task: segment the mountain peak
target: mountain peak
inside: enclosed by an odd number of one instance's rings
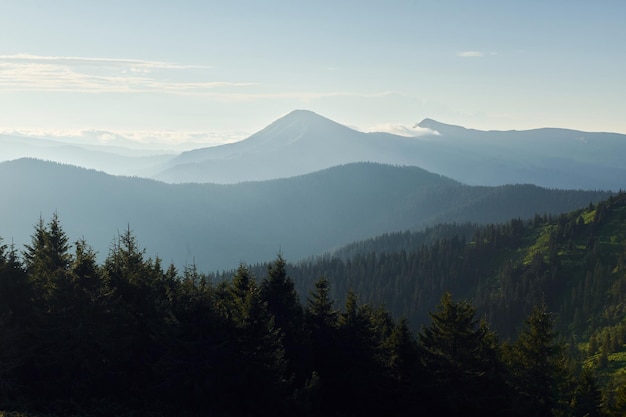
[[[306,133],[310,136],[309,140],[314,138],[318,140],[327,136],[336,136],[339,134],[351,129],[334,121],[309,110],[294,110],[278,119],[262,130],[251,136],[248,140],[252,139],[259,140],[262,136],[264,142],[271,135],[271,142],[275,142],[278,137],[282,137],[279,141],[284,143],[296,141],[303,137]]]
[[[331,120],[312,111],[308,110],[301,109],[297,109],[290,112],[276,120],[272,124],[298,123],[307,124],[316,124],[327,123],[338,124]]]
[[[318,117],[322,118],[324,117],[310,110],[304,109],[295,109],[283,116],[283,118],[306,117]]]

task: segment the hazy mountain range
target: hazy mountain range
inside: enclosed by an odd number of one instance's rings
[[[369,163],[354,163],[287,179],[226,185],[210,184],[168,184],[154,180],[116,176],[72,166],[30,159],[0,163],[0,234],[6,243],[14,242],[20,249],[27,241],[41,215],[46,221],[56,211],[65,230],[72,240],[84,237],[99,253],[101,258],[105,257],[117,234],[130,227],[150,256],[160,255],[165,263],[174,262],[179,268],[195,262],[202,271],[233,268],[240,262],[253,263],[272,259],[280,251],[291,261],[328,251],[348,243],[391,231],[414,230],[441,222],[500,222],[516,217],[527,218],[539,213],[568,211],[607,197],[607,192],[549,190],[529,185],[491,187],[469,186],[415,167],[399,167]]]
[[[298,110],[288,114],[241,142],[176,153],[77,144],[68,142],[6,136],[0,138],[0,160],[16,160],[0,163],[0,236],[20,246],[26,242],[39,218],[49,218],[56,210],[71,239],[85,238],[104,258],[118,233],[130,227],[151,256],[158,255],[180,267],[194,263],[202,270],[230,269],[242,261],[249,263],[266,261],[282,251],[288,259],[295,260],[329,251],[346,244],[384,233],[417,229],[443,222],[464,222],[491,223],[575,209],[607,197],[610,193],[593,191],[626,189],[626,134],[586,133],[561,129],[504,132],[471,130],[426,119],[418,125],[428,134],[415,138],[382,133],[361,133],[308,111]],[[64,163],[60,164],[32,159],[15,159],[26,156]],[[556,188],[591,191],[561,191]]]
[[[444,124],[427,118],[418,124],[427,133],[418,137],[407,137],[384,133],[365,133],[354,130],[306,110],[295,110],[244,140],[229,144],[197,149],[178,154],[162,151],[142,154],[120,147],[92,146],[6,136],[0,137],[0,160],[34,157],[104,171],[111,174],[138,176],[174,183],[192,182],[229,184],[241,182],[284,178],[310,173],[335,166],[355,162],[374,162],[396,165],[416,166],[470,185],[533,184],[552,188],[602,190],[626,189],[626,165],[623,160],[626,153],[626,135],[613,133],[594,133],[552,128],[521,131],[482,131]]]
[[[70,142],[57,139],[4,135],[0,135],[0,161],[6,161],[23,158],[34,158],[78,166],[106,172],[113,175],[146,176],[152,175],[156,169],[178,154],[169,151],[154,149],[133,149],[129,147]]]
[[[418,126],[433,133],[414,137],[399,136],[386,133],[362,133],[339,124],[309,111],[299,110],[290,113],[259,132],[242,141],[226,145],[188,151],[168,161],[165,168],[152,177],[169,182],[199,182],[232,183],[243,181],[282,178],[308,173],[346,163],[366,161],[398,165],[417,166],[431,172],[443,175],[470,185],[496,185],[529,183],[552,188],[617,190],[626,188],[626,165],[623,160],[626,150],[626,135],[606,133],[592,133],[561,129],[541,129],[525,131],[481,131],[448,125],[425,118]]]

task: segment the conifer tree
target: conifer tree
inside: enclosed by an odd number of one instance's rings
[[[600,390],[596,379],[591,370],[584,368],[577,380],[577,385],[574,391],[573,398],[570,405],[571,410],[569,414],[573,417],[600,417],[604,415],[602,407],[602,394]]]
[[[0,397],[9,398],[17,394],[20,386],[19,375],[23,365],[29,361],[31,347],[27,342],[25,335],[29,329],[29,317],[32,311],[31,300],[33,293],[25,271],[19,259],[14,245],[8,246],[2,243],[0,238]]]
[[[5,314],[21,316],[23,317],[30,309],[33,292],[25,270],[19,258],[14,245],[4,245],[0,237],[0,318]]]
[[[294,376],[294,383],[298,386],[304,384],[307,377],[306,367],[309,355],[308,342],[305,338],[304,327],[304,313],[296,292],[293,280],[286,273],[286,262],[280,253],[277,258],[268,264],[267,275],[261,282],[259,294],[262,301],[266,304],[268,312],[273,316],[275,327],[280,331],[285,352],[285,356],[288,366],[288,373]]]
[[[388,410],[388,401],[385,396],[388,385],[388,373],[384,370],[383,357],[383,340],[378,337],[379,333],[375,327],[374,320],[374,312],[366,305],[360,305],[357,296],[353,291],[349,291],[345,303],[344,312],[339,316],[334,373],[326,379],[330,390],[334,396],[329,398],[333,404],[337,404],[338,412],[352,413],[356,415],[376,414],[383,413]]]
[[[334,395],[331,381],[337,368],[337,338],[338,312],[334,308],[334,303],[330,296],[330,284],[327,278],[321,277],[315,283],[315,288],[309,296],[305,313],[306,328],[311,338],[311,381],[315,381],[316,385],[314,404],[317,412],[326,413],[332,406],[328,399]]]
[[[620,375],[616,379],[617,387],[614,392],[613,398],[609,398],[607,402],[609,406],[607,411],[609,411],[609,415],[619,417],[626,415],[626,374],[622,371]]]
[[[453,301],[451,293],[445,292],[435,313],[431,313],[432,323],[419,333],[419,338],[422,364],[430,375],[434,389],[433,395],[439,395],[439,406],[446,410],[446,413],[458,414],[475,412],[484,415],[497,415],[506,409],[507,395],[502,389],[502,374],[498,344],[494,333],[489,330],[486,324],[475,318],[475,308],[466,301]]]
[[[418,372],[419,362],[419,356],[417,340],[411,331],[406,319],[401,319],[394,327],[389,337],[385,340],[384,345],[388,353],[388,363],[387,365],[390,370],[392,377],[401,384],[410,384]]]
[[[104,282],[102,279],[99,266],[97,265],[96,254],[84,239],[80,239],[75,244],[75,255],[71,267],[72,277],[75,285],[80,297],[88,297],[90,302],[100,295],[99,293],[103,288]]]
[[[565,344],[558,338],[554,329],[554,320],[544,304],[534,307],[507,356],[512,375],[511,381],[518,398],[517,410],[523,415],[550,416],[564,412],[569,401],[565,392],[570,376],[568,371]]]
[[[268,310],[274,317],[277,327],[286,332],[294,331],[298,328],[302,326],[303,311],[298,299],[293,280],[287,275],[286,268],[286,262],[280,253],[276,259],[268,264],[267,271],[267,277],[262,280],[260,287],[260,293],[261,297],[267,304]]]
[[[424,410],[432,399],[426,396],[421,384],[426,384],[426,375],[420,363],[418,341],[410,329],[406,319],[401,319],[393,328],[391,333],[385,341],[384,346],[387,357],[387,368],[391,378],[390,408],[397,411],[398,415],[408,415],[420,407]]]
[[[269,313],[266,303],[261,299],[259,289],[254,278],[246,265],[241,264],[234,275],[229,291],[232,298],[232,322],[235,326],[233,343],[231,347],[234,351],[232,367],[237,367],[239,372],[235,376],[231,383],[236,384],[238,380],[244,381],[249,393],[244,399],[239,399],[240,412],[247,413],[273,410],[277,415],[281,414],[285,399],[286,377],[286,365],[280,330],[276,328],[273,316]]]
[[[33,285],[43,304],[41,306],[44,310],[54,308],[54,294],[58,286],[66,285],[69,279],[68,272],[69,266],[72,260],[70,253],[69,239],[63,230],[57,213],[55,212],[50,222],[46,225],[41,217],[31,238],[31,244],[25,246],[24,257],[26,270]]]
[[[306,311],[307,321],[314,331],[317,330],[321,331],[326,328],[334,328],[337,324],[338,313],[333,307],[334,303],[330,296],[330,283],[328,279],[324,277],[322,277],[315,282],[315,290],[313,291],[308,299],[308,303]]]

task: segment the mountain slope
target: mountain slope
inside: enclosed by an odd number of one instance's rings
[[[397,317],[407,317],[416,329],[429,320],[428,312],[433,310],[444,291],[451,291],[459,298],[472,300],[498,332],[505,337],[515,335],[515,329],[538,303],[546,303],[549,310],[558,313],[558,326],[563,335],[572,340],[588,340],[590,335],[596,333],[601,343],[609,327],[615,338],[619,332],[621,341],[612,347],[613,351],[622,350],[626,340],[626,193],[621,193],[594,205],[557,216],[539,216],[527,221],[516,220],[482,227],[467,225],[436,227],[423,232],[388,234],[344,247],[333,255],[327,255],[291,265],[289,273],[295,280],[299,294],[307,294],[320,276],[327,276],[332,283],[333,297],[342,300],[350,289],[355,290],[363,302],[375,304],[382,303]]]
[[[281,178],[304,174],[342,164],[365,161],[399,165],[416,166],[473,185],[495,185],[530,183],[546,187],[572,189],[607,189],[616,190],[626,188],[626,166],[621,159],[626,152],[626,135],[582,132],[563,129],[541,129],[525,131],[480,131],[445,124],[429,119],[422,121],[419,126],[433,131],[432,135],[410,138],[384,133],[363,133],[348,128],[309,111],[297,110],[279,119],[264,129],[241,142],[186,152],[171,160],[166,168],[154,177],[169,182],[205,182],[224,183]]]
[[[259,132],[242,141],[236,143],[185,152],[169,162],[170,167],[159,174],[155,178],[170,182],[199,182],[232,183],[246,181],[285,178],[317,171],[339,165],[355,162],[373,162],[419,166],[427,163],[424,158],[404,158],[402,149],[413,139],[385,134],[366,134],[348,128],[309,111],[299,110],[290,113]],[[391,147],[385,146],[384,142],[389,142]]]
[[[68,235],[74,239],[84,237],[104,258],[118,231],[131,227],[151,256],[164,255],[179,267],[195,262],[202,271],[234,267],[241,261],[253,263],[271,259],[280,251],[293,260],[324,252],[351,242],[387,232],[415,229],[443,221],[502,221],[515,217],[529,217],[536,213],[567,211],[606,197],[608,193],[548,190],[532,186],[470,187],[414,167],[397,167],[368,163],[350,164],[295,178],[233,185],[199,184],[174,185],[138,178],[118,177],[65,165],[25,159],[0,164],[0,235],[8,242],[25,243],[39,217],[48,217],[57,210]]]

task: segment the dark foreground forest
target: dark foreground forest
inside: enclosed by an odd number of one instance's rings
[[[145,414],[160,415],[407,415],[419,410],[451,415],[472,411],[486,415],[622,415],[626,407],[626,386],[620,369],[626,337],[623,308],[626,279],[626,195],[622,193],[584,209],[555,217],[549,216],[491,226],[441,226],[420,234],[390,235],[347,247],[335,257],[288,266],[281,255],[261,269],[243,266],[226,276],[210,278],[191,267],[181,271],[146,257],[131,230],[118,237],[101,265],[85,240],[71,243],[56,213],[48,223],[40,219],[25,250],[0,244],[0,409],[38,414],[77,415]]]
[[[542,303],[535,306],[512,341],[503,343],[485,320],[478,318],[475,307],[445,291],[426,326],[415,334],[404,319],[394,319],[384,308],[362,304],[352,291],[339,303],[333,300],[328,279],[320,277],[302,305],[280,255],[268,265],[263,277],[254,277],[244,264],[226,281],[212,282],[191,267],[181,272],[163,266],[159,259],[147,259],[130,229],[116,240],[102,265],[85,241],[70,243],[56,214],[49,222],[39,221],[24,252],[3,244],[0,250],[0,408],[16,415],[65,415],[88,416],[131,415],[190,415],[242,416],[251,415],[354,416],[456,415],[567,416],[622,415],[626,410],[626,386],[617,388],[610,402],[602,401],[602,393],[594,374],[579,362],[554,331],[554,317]]]

